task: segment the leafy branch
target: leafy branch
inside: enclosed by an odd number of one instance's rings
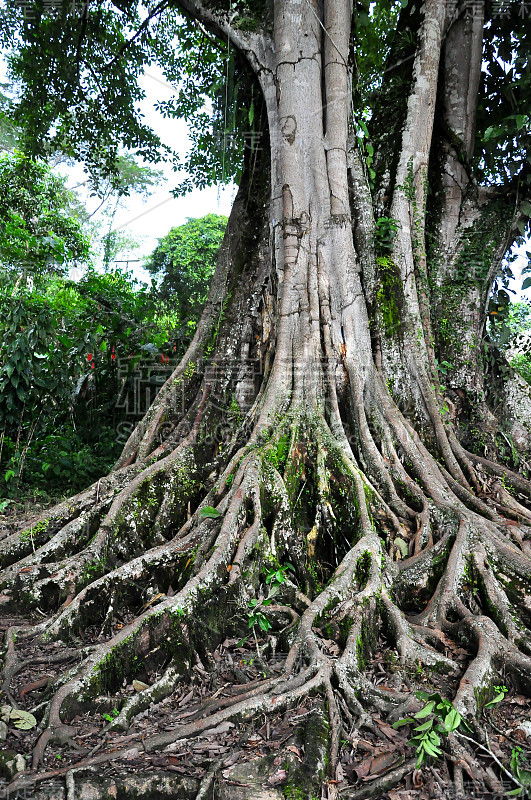
[[[455,707],[438,693],[429,694],[423,691],[414,693],[418,699],[426,701],[425,706],[413,716],[399,720],[393,725],[394,728],[423,721],[413,729],[416,734],[407,743],[416,747],[417,763],[415,768],[419,769],[425,759],[429,756],[436,758],[442,755],[441,744],[441,736],[446,737],[460,727],[468,728],[467,724]]]

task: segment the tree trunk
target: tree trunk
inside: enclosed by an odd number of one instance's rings
[[[141,710],[169,695],[190,674],[196,652],[204,661],[228,635],[242,636],[249,621],[268,620],[258,648],[264,664],[277,647],[287,653],[281,672],[242,689],[233,699],[205,703],[200,716],[142,741],[147,753],[236,719],[242,725],[294,706],[316,692],[327,711],[326,762],[311,778],[294,768],[289,779],[310,796],[336,774],[342,738],[374,725],[375,715],[395,720],[411,709],[412,668],[446,674],[449,698],[483,741],[477,719],[500,670],[508,670],[519,684],[528,685],[531,667],[528,606],[531,599],[529,482],[466,449],[458,441],[438,378],[436,359],[453,359],[451,388],[484,400],[477,345],[488,284],[508,233],[497,229],[487,273],[462,280],[454,270],[470,254],[470,227],[485,219],[492,201],[469,183],[464,155],[471,154],[483,24],[464,25],[445,18],[447,4],[426,0],[418,27],[407,103],[393,153],[381,152],[381,180],[372,193],[351,126],[351,4],[346,0],[324,0],[324,6],[305,0],[275,0],[271,35],[231,28],[225,16],[190,0],[182,6],[237,47],[261,83],[267,146],[248,157],[205,310],[192,345],[129,440],[112,474],[47,514],[39,523],[0,542],[4,608],[17,604],[46,612],[45,619],[9,629],[3,688],[12,704],[11,684],[29,648],[60,640],[86,644],[86,626],[100,626],[97,644],[82,651],[78,666],[58,676],[43,708],[43,731],[33,751],[34,774],[16,782],[22,788],[48,774],[38,770],[50,742],[72,735],[71,717],[101,693],[111,693],[120,707],[111,727],[126,730]],[[463,767],[495,791],[500,784],[454,736],[445,737],[444,746],[459,793]],[[369,667],[382,635],[396,654],[399,690],[376,684]],[[145,661],[152,686],[132,698],[119,697],[138,657]],[[391,252],[380,254],[374,226],[378,212],[397,221]],[[468,332],[458,353],[442,323],[457,316]],[[465,666],[454,657],[458,641],[470,654]],[[116,612],[131,609],[127,624],[116,628]],[[274,603],[263,604],[278,569]],[[337,630],[336,648],[330,653],[330,630]],[[394,770],[391,782],[403,779],[403,768]],[[438,195],[427,197],[428,180]]]

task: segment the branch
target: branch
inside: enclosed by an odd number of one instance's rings
[[[168,0],[161,0],[155,7],[141,24],[132,37],[123,44],[118,52],[111,61],[106,64],[103,69],[105,70],[111,68],[121,57],[124,53],[136,40],[144,30],[148,27],[150,22],[163,11],[168,7]]]
[[[489,747],[486,747],[474,739],[459,732],[455,731],[454,734],[458,737],[466,740],[470,742],[475,746],[479,748],[490,756],[500,768],[519,788],[523,788],[522,784],[518,780],[510,771],[506,769]],[[488,744],[488,737],[486,733],[485,734]]]
[[[85,0],[80,17],[81,25],[80,33],[78,39],[76,51],[76,69],[78,84],[80,80],[81,58],[81,50],[87,27],[88,19],[88,9],[90,0]]]
[[[264,70],[273,70],[273,56],[270,38],[264,33],[238,30],[233,26],[234,12],[232,17],[226,19],[205,6],[201,0],[178,0],[179,5],[183,11],[202,24],[215,37],[226,40],[242,53],[246,58],[253,70],[258,73]]]

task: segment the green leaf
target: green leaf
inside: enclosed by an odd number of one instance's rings
[[[221,513],[213,507],[209,506],[202,507],[199,512],[199,515],[204,518],[210,518],[214,519],[220,517]]]
[[[415,719],[421,719],[427,716],[432,713],[435,705],[435,701],[430,701],[426,706],[414,715]]]
[[[506,792],[507,797],[508,796],[520,796],[523,792],[524,791],[523,787],[520,787],[513,790]]]
[[[34,715],[29,712],[17,709],[12,709],[10,715],[10,720],[17,729],[28,730],[36,727],[37,721]]]
[[[531,772],[528,770],[522,769],[519,772],[518,780],[525,786],[531,786]]]
[[[408,545],[401,537],[397,537],[393,540],[395,545],[399,550],[403,559],[407,558],[408,554]]]
[[[449,732],[456,730],[459,726],[461,722],[461,716],[458,711],[453,707],[446,716],[444,720],[444,725],[445,729]]]
[[[422,746],[429,755],[436,756],[441,755],[442,751],[434,745],[433,746],[429,740],[425,739],[422,743]]]
[[[394,723],[393,722],[392,728],[396,729],[400,727],[414,722],[414,720],[411,716],[407,718],[401,719]]]
[[[433,719],[430,719],[421,725],[414,728],[415,731],[426,731],[431,729],[433,725]]]
[[[497,694],[496,695],[492,700],[485,704],[484,708],[487,708],[499,703],[503,700],[505,696],[505,692],[501,692]]]
[[[107,350],[107,341],[105,340],[103,340],[100,345],[100,350],[104,352]]]
[[[260,615],[258,619],[258,623],[260,628],[265,632],[266,632],[270,629],[271,625],[271,623],[262,615]]]

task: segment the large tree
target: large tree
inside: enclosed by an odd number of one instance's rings
[[[380,632],[397,654],[399,671],[414,687],[413,667],[447,675],[448,697],[482,742],[483,732],[475,722],[500,671],[525,688],[531,683],[530,482],[493,459],[499,422],[487,401],[481,345],[488,297],[504,255],[529,222],[529,35],[517,3],[409,2],[353,5],[347,0],[251,0],[244,2],[180,0],[188,63],[193,60],[193,20],[213,62],[216,48],[236,54],[240,101],[261,145],[246,148],[240,184],[203,315],[192,343],[127,443],[113,471],[85,491],[52,509],[25,535],[16,532],[1,541],[3,602],[46,612],[42,620],[12,627],[7,634],[4,691],[34,645],[73,640],[80,645],[80,660],[48,687],[41,735],[33,751],[36,771],[50,742],[69,736],[75,709],[105,691],[118,696],[140,657],[151,674],[166,669],[150,688],[125,701],[113,726],[127,728],[141,709],[171,693],[190,671],[196,652],[203,658],[249,617],[268,631],[260,646],[264,663],[275,646],[287,653],[282,671],[205,705],[197,717],[142,742],[148,752],[235,719],[244,724],[316,694],[328,719],[327,756],[299,791],[316,794],[316,784],[335,773],[342,732],[374,727],[374,715],[404,716],[413,695],[372,681],[366,669]],[[46,13],[38,3],[13,64],[27,88],[18,108],[31,140],[84,153],[94,170],[110,168],[117,140],[150,154],[157,145],[131,113],[139,96],[135,81],[148,52],[165,57],[170,78],[183,62],[169,54],[175,31],[157,23],[175,13],[164,2],[146,9],[85,2],[78,17]],[[498,791],[499,776],[479,763],[467,741],[451,733],[443,740],[458,796],[463,793],[463,771]],[[86,625],[102,626],[98,645],[83,649]],[[131,611],[122,628],[113,624],[118,609]],[[263,605],[276,568],[274,603]],[[415,762],[394,770],[389,780],[398,780]],[[526,432],[508,419],[525,447]],[[469,655],[464,664],[455,656],[462,644]],[[228,98],[228,83],[216,96]],[[194,105],[181,96],[176,106]]]

